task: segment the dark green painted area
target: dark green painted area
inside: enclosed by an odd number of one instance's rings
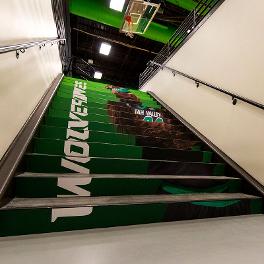
[[[117,133],[118,131],[117,126],[112,123],[94,122],[89,122],[89,129],[96,131],[100,131]],[[66,118],[58,118],[49,116],[45,116],[43,124],[45,124],[50,126],[67,127],[68,127],[68,119]]]
[[[212,174],[216,167],[220,166],[221,164],[212,163],[192,162],[162,161],[155,161],[138,159],[104,158],[95,158],[91,157],[87,163],[83,164],[80,163],[78,164],[84,167],[90,169],[90,173],[107,174],[111,173],[124,174],[162,174],[162,170],[165,173],[168,169],[171,174],[183,174],[188,175],[189,173],[194,174],[194,170],[198,175],[212,175]],[[64,156],[52,155],[39,154],[27,154],[25,157],[27,171],[36,172],[72,172],[72,171],[61,166],[61,161]],[[79,162],[73,161],[77,164]]]
[[[107,105],[108,102],[111,101],[116,102],[120,102],[120,98],[117,98],[117,97],[109,99],[105,96],[106,97],[99,96],[93,95],[95,96],[87,96],[88,105],[88,107],[90,103],[102,104]],[[68,100],[68,103],[72,101],[72,94],[59,94],[61,95],[56,95],[56,96],[53,101],[54,104],[57,101],[63,101],[66,103]],[[150,107],[158,108],[159,106],[157,103],[151,100],[145,99],[141,99],[140,102],[142,104],[145,106]]]
[[[209,202],[211,201],[205,202],[193,202],[192,204],[206,207],[210,207],[221,208],[228,207],[230,206],[239,204],[242,201],[240,200],[224,200],[222,201],[217,201]]]
[[[110,143],[115,144],[115,143],[127,145],[136,145],[135,139],[134,135],[123,134],[119,133],[104,132],[98,131],[89,131],[89,137],[86,142],[95,142]],[[65,127],[47,126],[43,125],[40,127],[39,136],[41,138],[45,138],[62,139],[66,139],[66,133],[67,129]],[[74,129],[76,130],[81,132],[81,129]]]
[[[67,116],[68,116],[71,109],[71,108],[70,104],[51,104],[49,108],[47,113],[60,112],[64,112],[64,115]],[[107,115],[109,115],[109,111],[105,108],[107,107],[102,108],[94,107],[87,107],[89,115],[90,114]],[[125,112],[131,114],[133,113],[131,112]],[[106,106],[104,105],[98,105],[101,106]],[[117,112],[121,112],[121,111],[114,111]]]
[[[122,145],[103,143],[89,143],[89,145],[86,143],[89,148],[89,157],[98,157],[119,158],[123,158],[142,159],[142,147],[136,146]],[[35,138],[33,142],[33,149],[34,153],[38,153],[52,155],[64,155],[64,149],[65,141],[63,140],[46,139],[40,138]],[[68,142],[71,147],[70,150],[73,156],[80,157],[83,153],[83,148],[78,145],[76,145],[76,141],[70,140],[66,142]]]
[[[210,163],[212,159],[213,153],[209,151],[204,151],[203,154],[203,162],[207,162]]]
[[[125,173],[132,174],[147,174],[148,168],[148,162],[144,160],[117,159],[95,158],[91,158],[89,162],[85,164],[78,164],[90,169],[90,173],[106,174],[113,173],[121,174]],[[27,171],[36,172],[72,172],[72,171],[61,166],[61,162],[62,156],[49,155],[31,154],[25,155]]]
[[[90,99],[88,96],[87,101],[88,101],[87,103],[88,107],[98,107],[99,104],[101,106],[98,108],[107,108],[107,104],[110,103],[111,103],[111,101],[116,102],[120,102],[120,99],[118,98],[114,99],[116,100],[111,100],[109,103],[109,100],[101,97],[102,98],[91,97]],[[69,104],[73,101],[72,100],[71,98],[56,96],[52,102],[54,106],[54,104]],[[146,107],[151,107],[155,108],[160,109],[160,107],[156,102],[148,101],[142,101],[140,104],[144,105]]]
[[[163,185],[163,190],[171,194],[178,194],[197,193],[230,193],[239,192],[241,188],[241,181],[237,180],[228,180],[227,182],[213,186],[205,188],[199,188],[201,187],[196,188],[188,187],[176,186],[172,184],[166,184],[164,187]]]
[[[81,185],[80,187],[90,192],[92,196],[101,196],[124,195],[145,195],[158,194],[162,192],[162,187],[166,182],[166,181],[158,179],[145,180],[141,179],[92,179],[91,183],[85,185]],[[15,184],[16,191],[17,197],[36,197],[40,198],[51,197],[57,197],[57,195],[74,195],[74,194],[57,186],[57,178],[42,178],[37,176],[33,177],[17,178]]]
[[[213,175],[224,175],[225,171],[225,164],[220,164],[222,163],[218,164],[214,167]]]
[[[0,227],[0,235],[3,236],[18,235],[40,233],[54,232],[72,230],[79,230],[84,229],[105,227],[118,226],[137,224],[143,224],[161,222],[166,212],[167,204],[151,204],[147,205],[140,205],[118,206],[94,207],[91,215],[80,217],[72,217],[58,218],[55,222],[51,222],[51,209],[22,210],[0,211],[1,226]]]
[[[121,158],[138,159],[168,160],[169,161],[197,162],[210,163],[210,160],[204,161],[204,157],[206,152],[199,152],[185,151],[173,149],[152,147],[145,147],[132,145],[128,145],[120,144],[120,142],[115,142],[115,144],[93,142],[89,142],[89,145],[85,140],[81,145],[73,139],[69,140],[54,139],[48,138],[34,138],[33,143],[33,153],[52,155],[65,155],[66,143],[71,154],[67,154],[70,156],[74,156],[78,157],[83,156],[85,146],[89,149],[89,157]]]
[[[251,214],[263,214],[263,200],[261,199],[253,199],[255,200],[251,200],[250,203]]]
[[[87,85],[87,89],[86,92],[88,96],[90,92],[96,92],[104,94],[112,94],[112,92],[111,90],[106,88],[106,84],[101,83],[97,82],[90,81],[86,81],[79,79],[68,77],[64,77],[64,78],[60,85],[59,90],[63,90],[63,92],[68,92],[73,91],[75,82],[76,80],[86,84]],[[144,98],[151,99],[153,100],[151,96],[148,94],[142,91],[133,89],[128,89],[128,93],[132,93],[139,98]]]
[[[93,90],[93,88],[89,87],[91,88],[87,88],[83,93],[84,94],[88,97],[92,97],[103,98],[110,100],[112,99],[116,99],[116,95],[111,92],[105,88],[101,90]],[[67,88],[66,90],[64,85],[61,85],[56,94],[58,96],[70,98],[72,98],[73,88]],[[155,102],[155,100],[148,95],[143,94],[143,96],[141,93],[137,93],[133,90],[128,90],[129,93],[133,94],[139,99],[145,101]]]
[[[57,197],[58,193],[57,180],[57,178],[47,178],[49,179],[39,177],[35,177],[33,178],[15,178],[15,189],[16,197],[28,198],[33,197],[37,198],[37,197],[41,198],[50,197]]]
[[[192,0],[165,0],[168,2],[184,9],[189,10],[187,11],[191,11],[197,6],[197,2]]]
[[[93,113],[87,115],[87,116],[82,118],[82,120],[85,120],[91,122],[96,122],[111,123],[113,122],[111,116],[107,115],[91,114]],[[48,112],[48,114],[49,117],[59,118],[64,119],[62,118],[67,118],[66,113],[65,111],[52,111]]]

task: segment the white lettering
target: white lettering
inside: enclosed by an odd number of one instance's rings
[[[64,148],[65,158],[62,158],[61,162],[61,166],[74,172],[86,174],[90,174],[90,170],[87,168],[78,164],[86,164],[90,161],[89,152],[89,144],[85,141],[89,138],[88,121],[86,120],[82,120],[82,117],[86,117],[88,114],[87,105],[87,97],[85,92],[86,88],[86,83],[75,81],[72,100],[71,103],[71,110],[69,114],[68,128],[66,134],[67,139],[64,144]],[[80,178],[76,177],[77,178],[59,178],[57,185],[59,187],[74,193],[74,195],[58,195],[58,197],[79,196],[90,196],[90,192],[80,187],[80,185],[87,185],[91,183],[91,177]],[[86,216],[92,213],[93,209],[92,207],[80,207],[78,208],[58,208],[52,209],[51,221],[54,222],[61,217],[67,217]],[[77,131],[72,128],[81,128]]]
[[[77,141],[66,140],[64,146],[64,152],[66,156],[73,156],[84,157],[88,157],[89,155],[89,146],[87,142]],[[73,151],[72,148],[74,147],[79,150],[79,152]]]
[[[67,131],[66,138],[68,139],[70,137],[79,139],[83,140],[87,140],[89,137],[89,132],[88,127],[85,128],[81,131],[83,132],[76,131],[71,129],[67,129]]]
[[[91,214],[93,210],[93,207],[78,207],[76,208],[58,208],[52,209],[52,217],[51,221],[54,222],[59,218],[66,217],[74,217],[87,216]]]
[[[76,177],[68,178],[59,177],[58,180],[57,186],[75,194],[75,195],[84,196],[90,196],[90,192],[86,190],[79,187],[79,185],[87,185],[91,183],[91,177],[84,177],[80,178]],[[71,196],[73,195],[62,195],[58,197],[66,197]]]
[[[89,169],[77,164],[63,158],[62,157],[61,166],[71,170],[75,172],[86,174],[90,174],[90,170]]]

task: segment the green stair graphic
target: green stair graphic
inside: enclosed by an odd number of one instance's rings
[[[257,213],[262,213],[262,199],[251,193],[241,193],[245,189],[243,179],[232,176],[224,163],[194,135],[147,93],[123,87],[115,87],[98,82],[86,81],[70,77],[64,77],[58,88],[46,113],[21,163],[21,167],[24,172],[15,177],[12,185],[15,198],[0,209],[0,236],[17,235],[129,225],[202,218]]]

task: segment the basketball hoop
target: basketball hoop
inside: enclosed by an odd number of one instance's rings
[[[133,28],[132,17],[130,15],[126,15],[125,18],[125,26],[127,30],[127,33],[126,31],[125,35],[130,37],[131,38],[135,37],[134,36],[133,32]]]
[[[158,10],[160,6],[160,4],[152,3],[148,1],[140,0],[129,0],[125,14],[124,14],[122,26],[121,25],[120,31],[124,33],[131,38],[133,38],[134,34],[144,34],[148,28]]]

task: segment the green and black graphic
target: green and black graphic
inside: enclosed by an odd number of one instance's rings
[[[241,189],[241,179],[234,177],[225,177],[225,164],[214,158],[214,154],[192,133],[153,99],[149,94],[136,90],[88,81],[65,77],[55,95],[22,162],[25,173],[15,178],[15,192],[17,198],[38,198],[91,197],[91,205],[60,208],[48,208],[0,210],[0,235],[4,236],[59,231],[149,223],[166,221],[256,213],[261,212],[261,199],[227,194],[239,193]],[[126,202],[127,196],[135,195],[133,204]],[[199,195],[207,193],[211,199],[199,199]],[[221,193],[228,198],[218,198],[211,195]],[[153,196],[164,197],[163,202],[155,200]],[[167,197],[175,197],[176,201],[169,201]]]

